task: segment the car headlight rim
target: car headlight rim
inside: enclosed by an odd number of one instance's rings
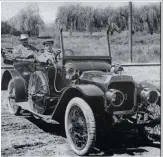
[[[144,88],[141,92],[141,99],[146,103],[150,105],[157,104],[159,98],[159,94],[157,90],[155,90],[148,88]],[[155,99],[151,101],[151,96],[155,95],[153,94],[156,94],[154,98],[155,98]]]
[[[120,107],[123,103],[125,98],[123,93],[120,91],[115,89],[111,89],[106,93],[107,96],[107,98],[113,107],[114,106],[114,107]],[[117,95],[120,94],[120,96],[122,96],[122,100],[121,100],[121,103],[119,103],[118,105],[117,104],[115,106],[114,101],[112,101],[112,99],[114,95],[116,96],[115,101],[116,101]],[[110,97],[110,95],[108,96],[108,92],[112,92]],[[114,91],[111,91],[111,90],[114,90]],[[110,94],[110,93],[109,93]]]

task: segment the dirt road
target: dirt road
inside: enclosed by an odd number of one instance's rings
[[[3,97],[1,101],[2,101],[2,113],[1,117],[2,123],[1,129],[2,133],[1,143],[1,152],[3,157],[16,156],[29,156],[27,157],[35,156],[39,156],[37,157],[44,156],[76,156],[72,151],[68,144],[67,144],[65,136],[60,128],[60,125],[47,123],[41,120],[37,120],[31,117],[29,113],[21,113],[24,115],[18,117],[11,115],[8,111],[6,97],[6,92],[2,92]],[[110,150],[106,152],[102,152],[98,151],[91,154],[96,155],[121,156],[128,156],[132,155],[139,156],[159,156],[160,152],[159,145],[155,145],[149,146],[143,144],[139,141],[133,148],[133,141],[135,141],[136,137],[132,137],[128,143],[127,148],[122,148]],[[129,146],[132,145],[132,147]]]

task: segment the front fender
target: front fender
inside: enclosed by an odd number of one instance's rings
[[[90,106],[94,113],[95,114],[99,114],[104,112],[104,92],[98,87],[94,85],[88,84],[86,85],[74,85],[70,87],[63,91],[63,92],[52,115],[52,119],[53,119],[61,123],[62,123],[64,119],[64,115],[66,110],[66,108],[70,100],[75,97],[79,97],[85,100]]]
[[[160,92],[160,89],[153,85],[149,83],[145,82],[142,82],[138,84],[138,90],[140,91],[145,88],[149,88],[157,91]]]
[[[104,92],[98,87],[92,84],[88,84],[84,85],[76,85],[72,88],[75,88],[82,92],[85,96],[89,97],[90,95],[90,97],[99,96],[104,96]]]

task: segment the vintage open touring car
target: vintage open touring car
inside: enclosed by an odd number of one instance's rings
[[[101,132],[107,135],[112,128],[130,129],[133,128],[138,129],[143,128],[146,136],[152,138],[151,134],[158,134],[160,137],[160,114],[161,110],[160,95],[160,90],[148,83],[136,83],[131,76],[125,75],[123,73],[123,67],[119,65],[111,65],[111,53],[109,52],[107,56],[76,56],[73,50],[65,49],[63,39],[62,28],[60,32],[61,38],[61,49],[56,56],[56,62],[60,62],[60,64],[49,65],[44,63],[37,62],[35,59],[15,59],[13,62],[13,68],[5,70],[2,76],[2,83],[1,81],[2,90],[8,89],[8,107],[10,112],[15,115],[19,115],[22,108],[29,111],[37,118],[50,118],[64,125],[68,142],[75,153],[79,155],[85,155],[89,153],[92,148],[96,146],[97,140]],[[13,50],[8,50],[10,54]],[[6,59],[4,53],[3,55],[4,59]]]

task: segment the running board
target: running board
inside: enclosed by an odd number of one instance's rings
[[[17,105],[21,107],[22,109],[26,110],[35,115],[47,122],[50,123],[59,124],[59,123],[52,119],[52,115],[42,115],[34,112],[30,109],[29,104],[27,101],[25,102],[17,102]]]

